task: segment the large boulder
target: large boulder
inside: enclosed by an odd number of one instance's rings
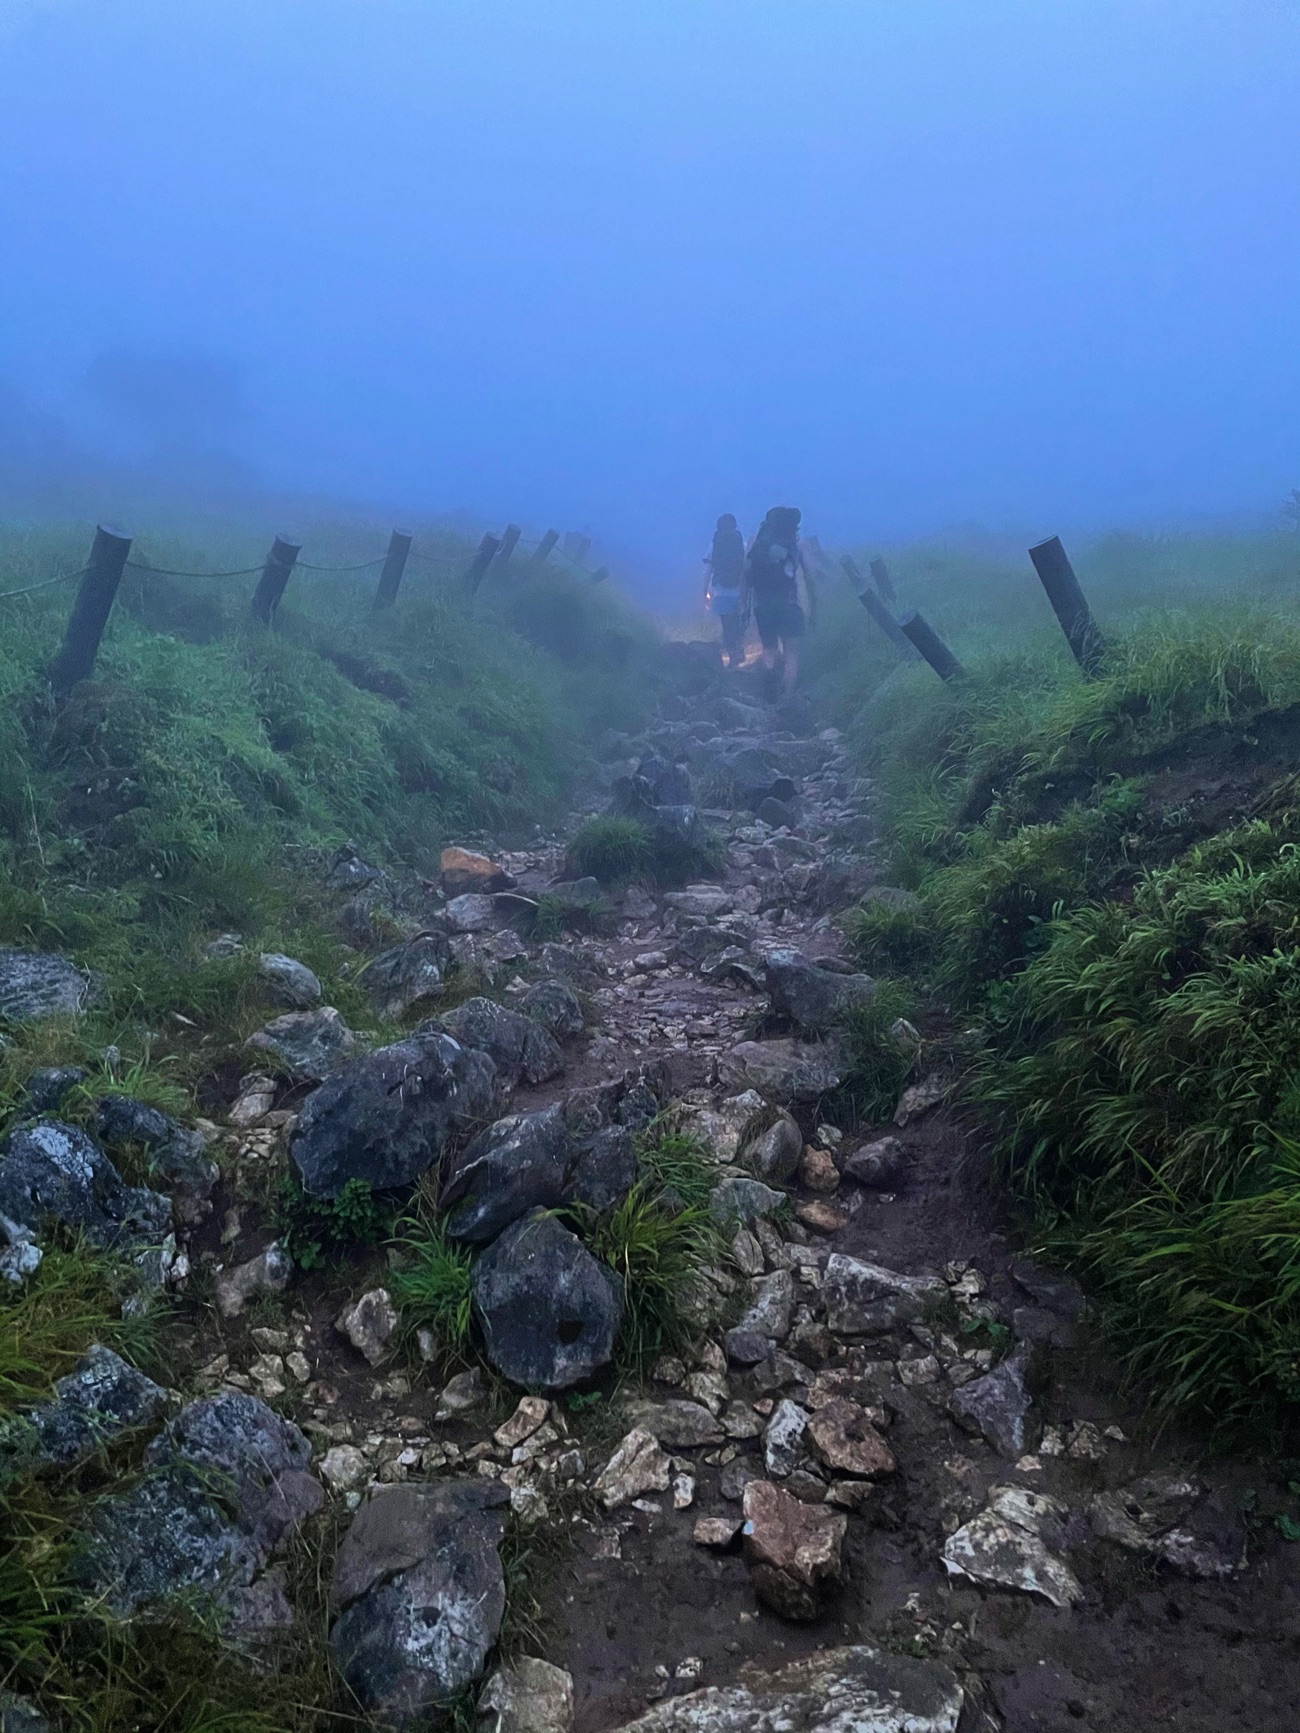
[[[770,1185],[780,1185],[793,1178],[802,1158],[804,1147],[803,1135],[797,1123],[787,1111],[770,1106],[758,1114],[747,1126],[738,1146],[736,1157],[738,1164],[764,1183]]]
[[[454,899],[466,894],[475,893],[489,895],[514,888],[516,881],[512,875],[487,855],[454,845],[442,849],[440,857],[440,882],[442,891],[447,898]]]
[[[773,1010],[789,1018],[808,1034],[828,1033],[848,1011],[871,1002],[878,990],[874,979],[864,974],[847,974],[817,965],[795,949],[779,948],[764,952],[763,963],[767,988]]]
[[[953,1671],[936,1661],[895,1654],[863,1645],[825,1650],[770,1673],[746,1672],[742,1682],[670,1697],[623,1727],[619,1733],[785,1733],[956,1733],[965,1697]]]
[[[359,1510],[336,1556],[331,1589],[332,1625],[329,1647],[344,1679],[367,1711],[394,1728],[421,1721],[479,1678],[498,1635],[507,1597],[499,1549],[503,1533],[501,1507],[509,1504],[509,1490],[494,1478],[481,1480],[399,1484],[375,1489]]]
[[[450,1237],[474,1244],[487,1244],[528,1210],[572,1201],[601,1212],[622,1200],[636,1181],[638,1166],[632,1134],[619,1123],[580,1133],[570,1129],[563,1102],[537,1111],[503,1118],[481,1132],[454,1158],[439,1200],[448,1213],[445,1225]]]
[[[610,1362],[623,1311],[622,1283],[553,1214],[537,1213],[512,1224],[476,1261],[472,1274],[473,1303],[490,1361],[508,1380],[529,1389],[563,1389],[587,1380]]]
[[[514,1089],[521,1081],[537,1085],[563,1071],[563,1056],[553,1036],[530,1018],[486,998],[476,997],[466,1001],[426,1028],[438,1027],[451,1035],[463,1046],[486,1054],[492,1059],[501,1088]]]
[[[95,1001],[98,991],[96,978],[54,953],[38,953],[11,947],[0,947],[0,1018],[17,1023],[79,1014]]]
[[[841,1087],[848,1077],[848,1067],[841,1049],[831,1041],[800,1042],[788,1039],[742,1042],[721,1056],[720,1069],[724,1083],[738,1090],[755,1090],[768,1100],[780,1104],[815,1101]]]
[[[118,1145],[138,1145],[146,1151],[150,1176],[173,1195],[177,1219],[187,1225],[197,1225],[212,1212],[211,1196],[220,1177],[219,1165],[207,1154],[207,1140],[201,1132],[184,1128],[163,1112],[122,1094],[102,1097],[96,1105],[96,1130],[101,1140],[110,1147]]]
[[[402,944],[384,951],[369,962],[359,976],[359,983],[366,992],[377,1017],[396,1022],[418,1007],[437,998],[443,987],[443,975],[450,954],[447,942],[439,935],[423,933]]]
[[[0,1145],[0,1215],[36,1234],[48,1218],[84,1235],[93,1245],[123,1249],[155,1245],[164,1241],[172,1226],[171,1200],[150,1189],[126,1185],[110,1159],[79,1128],[54,1120],[40,1120],[13,1129]]]
[[[3,1444],[15,1453],[59,1466],[72,1464],[122,1432],[143,1426],[155,1420],[167,1406],[167,1392],[108,1348],[93,1343],[71,1372],[55,1382],[53,1399],[35,1408],[10,1428]]]
[[[868,1336],[880,1334],[901,1324],[919,1322],[949,1298],[947,1284],[939,1277],[913,1276],[835,1252],[828,1258],[821,1291],[830,1330],[844,1336]]]
[[[440,1195],[440,1203],[447,1212],[445,1229],[452,1238],[485,1245],[532,1208],[557,1205],[564,1199],[571,1145],[560,1103],[536,1112],[509,1116],[499,1120],[475,1137],[453,1162]]]
[[[193,1402],[153,1441],[145,1455],[148,1472],[133,1487],[105,1498],[94,1507],[77,1547],[76,1573],[83,1586],[121,1617],[158,1603],[205,1601],[224,1617],[248,1605],[241,1600],[278,1547],[324,1500],[323,1488],[310,1472],[311,1446],[302,1432],[255,1397],[231,1392]],[[274,1622],[281,1622],[282,1593],[260,1596]]]
[[[334,1197],[350,1179],[361,1179],[377,1190],[412,1185],[438,1156],[450,1131],[487,1117],[496,1101],[496,1078],[494,1064],[484,1053],[463,1047],[446,1033],[417,1034],[342,1067],[308,1097],[290,1145],[290,1155],[305,1191],[316,1197]]]
[[[326,1078],[354,1057],[361,1045],[359,1039],[344,1023],[339,1012],[334,1007],[319,1007],[313,1010],[289,1013],[273,1020],[248,1038],[245,1045],[257,1051],[270,1053],[290,1075],[298,1079],[316,1081]]]

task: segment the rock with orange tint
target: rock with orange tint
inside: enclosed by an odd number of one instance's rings
[[[828,1467],[840,1473],[869,1479],[894,1472],[897,1465],[891,1450],[862,1407],[840,1397],[827,1403],[812,1414],[806,1424],[805,1433],[819,1459]]]
[[[766,1480],[751,1480],[744,1489],[744,1550],[757,1597],[783,1616],[802,1621],[817,1618],[828,1594],[839,1584],[842,1569],[841,1550],[847,1523],[846,1515],[822,1505],[807,1504]]]
[[[468,893],[489,894],[514,888],[516,880],[488,856],[455,846],[442,849],[440,857],[440,881],[443,892],[449,899]]]

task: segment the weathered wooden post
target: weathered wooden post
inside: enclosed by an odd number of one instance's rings
[[[471,564],[467,571],[465,580],[468,591],[472,595],[476,593],[488,569],[501,546],[502,539],[489,532],[485,532]]]
[[[904,633],[898,622],[869,584],[864,581],[859,569],[850,555],[844,554],[841,559],[841,565],[857,592],[858,598],[871,617],[900,652],[908,659],[915,659],[918,654],[916,647]]]
[[[390,541],[373,604],[376,611],[392,607],[396,600],[413,540],[411,533],[395,529],[391,532]]]
[[[885,561],[879,557],[873,557],[870,562],[870,572],[880,594],[885,601],[892,604],[897,600],[895,587]]]
[[[529,570],[538,570],[545,565],[560,538],[558,532],[554,530],[548,530],[541,539],[529,562]]]
[[[100,525],[97,529],[61,646],[48,668],[48,677],[55,693],[63,697],[79,682],[92,674],[105,627],[113,605],[133,539],[112,527]]]
[[[602,566],[592,573],[591,578],[593,585],[599,584],[607,580],[610,574],[608,567]]]
[[[1106,650],[1105,641],[1095,622],[1072,567],[1059,538],[1055,536],[1030,548],[1029,555],[1073,654],[1086,676],[1093,679],[1100,671]]]
[[[509,564],[521,535],[521,526],[512,523],[507,525],[500,542],[500,546],[494,561],[499,568],[504,568]]]
[[[963,666],[933,629],[918,612],[913,611],[904,616],[898,624],[903,632],[942,680],[948,681],[965,673]]]
[[[584,535],[579,535],[574,545],[571,556],[575,564],[581,567],[591,547],[591,537]]]
[[[277,535],[269,552],[252,601],[252,613],[263,625],[270,626],[281,600],[302,545]]]

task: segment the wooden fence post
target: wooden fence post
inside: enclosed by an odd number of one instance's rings
[[[883,558],[873,557],[870,562],[871,575],[882,598],[889,604],[896,602],[896,590],[887,566]]]
[[[602,566],[592,573],[591,578],[593,585],[599,584],[607,580],[610,574],[608,567]]]
[[[1088,678],[1094,678],[1100,671],[1105,653],[1105,641],[1095,622],[1072,567],[1059,538],[1055,536],[1030,548],[1029,555],[1077,663]]]
[[[548,530],[541,539],[529,562],[529,570],[538,570],[545,565],[560,538],[558,531]]]
[[[963,666],[924,618],[917,612],[911,612],[903,617],[899,623],[901,630],[918,650],[940,678],[948,681],[965,673]]]
[[[48,677],[56,694],[63,697],[79,682],[92,674],[105,627],[113,605],[133,539],[112,527],[100,525],[97,529],[61,646],[48,668]]]
[[[375,611],[392,607],[396,601],[413,539],[412,534],[395,528],[391,533],[390,541],[373,604]]]
[[[574,545],[571,556],[575,564],[581,567],[591,547],[591,537],[584,535],[579,535]]]
[[[521,526],[512,523],[507,525],[500,542],[500,546],[496,558],[496,563],[500,568],[504,568],[509,564],[521,535]]]
[[[915,660],[919,651],[903,631],[898,622],[873,589],[863,579],[852,557],[846,554],[841,557],[841,565],[857,591],[859,600],[875,622],[900,652],[909,660]]]
[[[490,532],[485,532],[472,562],[467,571],[465,580],[468,591],[472,595],[476,593],[488,569],[502,544],[502,538],[498,537]]]
[[[268,554],[252,600],[252,613],[263,625],[270,626],[277,611],[302,545],[277,535]]]

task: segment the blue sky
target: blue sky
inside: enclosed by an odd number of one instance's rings
[[[826,541],[889,540],[971,521],[1036,534],[1269,509],[1300,477],[1300,10],[1293,0],[150,0],[0,0],[0,386],[63,420],[84,446],[149,460],[182,447],[228,452],[272,488],[323,491],[403,508],[587,528],[662,587],[691,583],[715,515],[791,500]]]

